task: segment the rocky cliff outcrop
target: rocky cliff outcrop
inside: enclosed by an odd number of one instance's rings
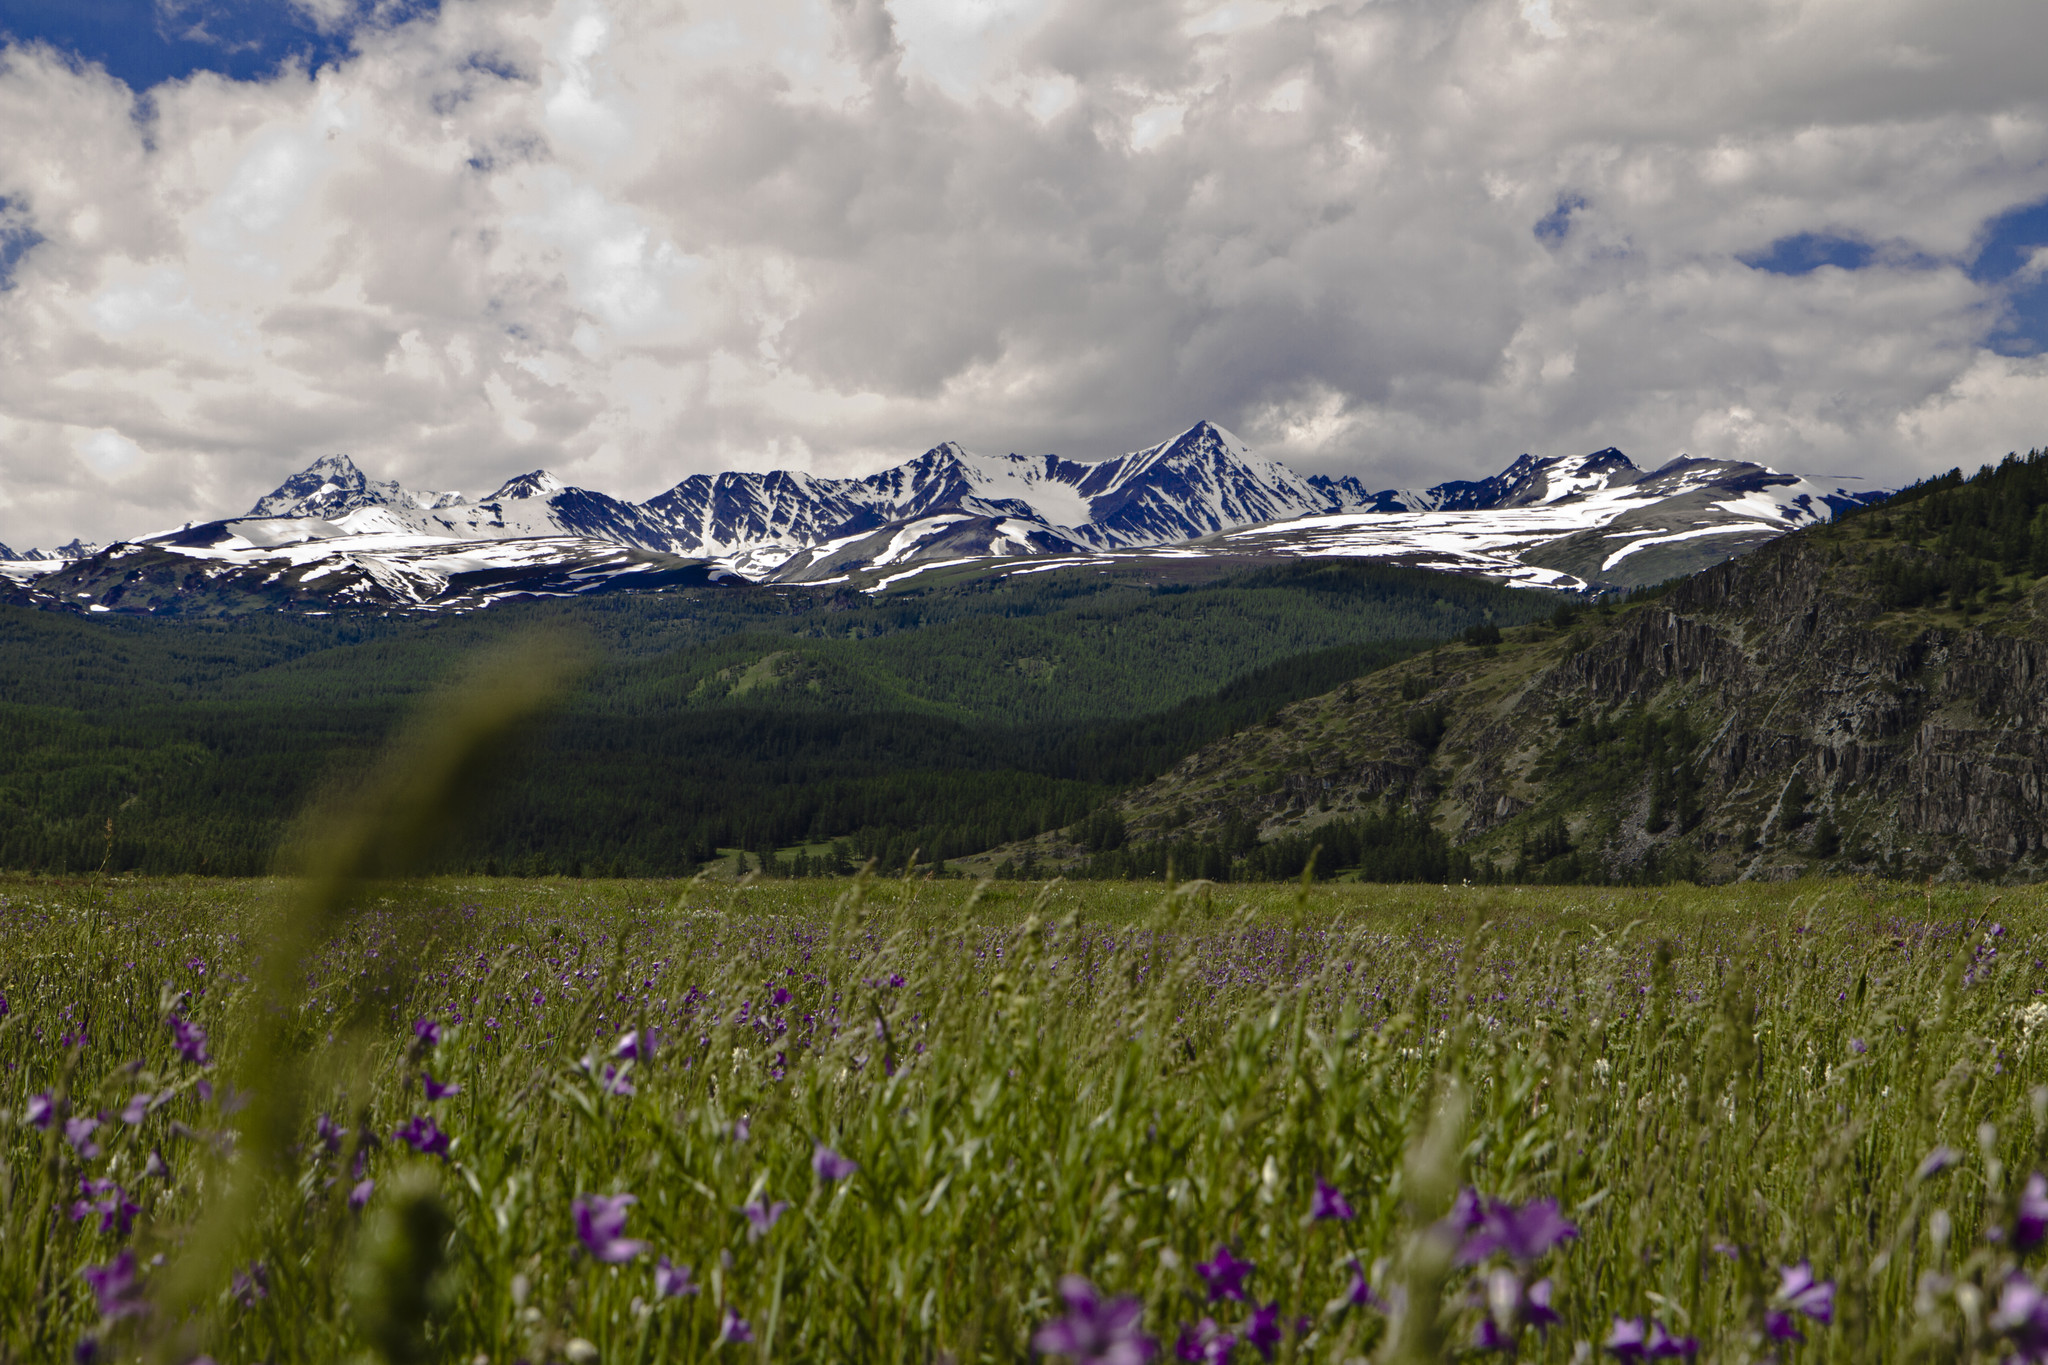
[[[1426,816],[1452,840],[1500,869],[1537,877],[1679,874],[1705,879],[1787,876],[1822,870],[2032,879],[2048,872],[2048,577],[1998,579],[1971,598],[1886,610],[1870,548],[1841,528],[1796,536],[1682,582],[1654,601],[1584,613],[1578,621],[1511,631],[1500,646],[1453,645],[1305,702],[1198,754],[1119,804],[1132,839],[1197,839],[1228,826],[1255,825],[1266,839],[1390,802]],[[1531,834],[1561,825],[1571,850],[1531,849]]]

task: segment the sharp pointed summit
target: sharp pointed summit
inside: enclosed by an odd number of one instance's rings
[[[568,486],[546,469],[539,469],[508,480],[483,501],[502,499],[522,499],[536,497],[548,497],[564,490]]]

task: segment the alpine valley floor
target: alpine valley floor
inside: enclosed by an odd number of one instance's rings
[[[1848,881],[1705,889],[1239,888],[824,880],[757,885],[472,879],[367,884],[349,898],[282,881],[0,878],[0,1353],[13,1360],[432,1361],[1020,1362],[1086,1343],[1100,1360],[1436,1361],[1482,1350],[1545,1363],[1643,1356],[1731,1361],[2011,1360],[2034,1350],[2048,1208],[2048,1090],[2041,1087],[2048,920],[2038,894]]]

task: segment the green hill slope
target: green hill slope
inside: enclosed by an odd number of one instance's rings
[[[2048,873],[2048,455],[2036,451],[1965,478],[1953,472],[1830,526],[1796,534],[1632,602],[1508,631],[1500,644],[1450,645],[1282,710],[1269,722],[1203,748],[1087,826],[990,855],[1110,875],[1175,870],[1215,877],[1297,874],[1318,843],[1325,874],[1349,864],[1376,875],[1571,880],[1773,877],[1816,871],[2034,879]]]

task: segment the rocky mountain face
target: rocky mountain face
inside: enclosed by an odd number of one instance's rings
[[[1222,529],[1346,506],[1345,494],[1319,486],[1276,463],[1258,459],[1236,436],[1205,421],[1165,443],[1093,465],[1051,455],[983,457],[947,442],[906,463],[861,479],[829,480],[789,473],[696,475],[645,505],[669,532],[664,547],[678,554],[744,555],[753,572],[785,581],[813,581],[863,567],[879,567],[938,558],[1074,553],[1172,544]]]
[[[406,510],[439,508],[464,501],[458,493],[412,493],[393,481],[371,481],[345,453],[319,457],[305,470],[288,479],[276,489],[258,500],[245,516],[249,518],[311,517],[336,518],[364,507],[392,507]]]
[[[325,455],[257,501],[245,516],[185,526],[124,545],[0,554],[0,577],[37,600],[76,606],[108,595],[39,580],[78,560],[95,562],[64,581],[108,572],[98,561],[159,552],[211,560],[237,571],[203,574],[214,603],[228,582],[356,583],[360,571],[415,606],[459,541],[477,564],[517,561],[526,575],[534,551],[490,548],[517,540],[555,544],[563,582],[620,547],[707,564],[750,581],[885,587],[934,569],[1020,559],[1098,565],[1131,558],[1360,557],[1578,592],[1657,581],[1721,559],[1870,496],[1822,488],[1757,465],[1680,459],[1646,475],[1618,450],[1540,460],[1526,454],[1493,478],[1373,492],[1355,478],[1305,477],[1256,455],[1229,431],[1203,421],[1165,442],[1109,460],[1087,464],[1053,455],[980,457],[951,442],[863,479],[823,479],[796,472],[697,474],[642,504],[567,485],[544,469],[517,476],[485,496],[407,490],[397,482],[372,480],[345,455]],[[377,595],[366,586],[334,601],[360,607]],[[284,543],[292,573],[272,578]],[[332,561],[317,572],[308,556]]]
[[[1688,578],[1652,601],[1560,615],[1555,624],[1508,631],[1500,643],[1458,644],[1279,711],[1266,722],[1199,753],[1118,805],[1132,842],[1200,841],[1250,827],[1267,839],[1388,807],[1416,814],[1503,874],[1530,881],[1623,878],[1777,878],[1818,871],[2034,879],[2048,875],[2048,510],[2048,456],[2037,455],[1962,485],[1801,533]],[[1042,866],[1080,859],[1081,849],[1050,836],[1031,851]]]
[[[1499,474],[1479,481],[1448,481],[1424,490],[1387,490],[1371,494],[1359,489],[1358,510],[1381,513],[1481,511],[1527,506],[1597,491],[1630,486],[1645,476],[1620,450],[1611,447],[1585,456],[1540,459],[1525,453]]]
[[[1491,480],[1443,484],[1418,493],[1394,491],[1373,495],[1365,511],[1314,515],[1218,533],[1189,545],[1205,553],[1359,557],[1429,569],[1479,575],[1515,585],[1583,592],[1635,588],[1683,576],[1885,496],[1883,492],[1830,487],[1750,463],[1681,457],[1645,473],[1616,449],[1539,461],[1526,455]]]
[[[70,542],[58,546],[53,550],[33,548],[18,552],[0,543],[0,561],[12,561],[22,563],[43,563],[88,557],[100,547],[96,544],[75,538]]]

